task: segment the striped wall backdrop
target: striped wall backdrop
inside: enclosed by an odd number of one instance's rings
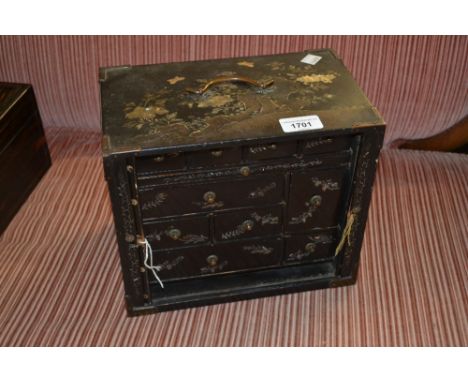
[[[82,128],[98,131],[100,127],[98,72],[99,66],[131,65],[281,53],[318,48],[333,48],[349,68],[370,99],[380,110],[388,124],[386,143],[398,138],[420,138],[435,134],[447,128],[468,113],[468,36],[463,36],[0,36],[0,81],[32,83],[38,99],[40,111],[46,127]]]

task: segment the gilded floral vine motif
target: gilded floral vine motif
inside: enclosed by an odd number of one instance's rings
[[[251,254],[255,254],[266,255],[270,254],[273,252],[273,248],[264,246],[262,245],[250,245],[248,246],[243,246],[243,250],[246,251],[247,251]]]
[[[275,150],[270,146],[264,145],[260,146],[256,146],[252,147],[249,148],[249,152],[252,154],[256,154],[267,151],[271,150]]]
[[[184,260],[184,256],[180,256],[171,261],[168,260],[155,266],[159,269],[159,271],[166,270],[170,271],[171,270],[174,268]]]
[[[185,244],[196,244],[204,242],[208,240],[208,237],[204,235],[188,234],[182,236],[176,239],[175,239],[170,235],[170,231],[175,227],[169,227],[168,229],[161,231],[156,231],[149,233],[146,237],[150,240],[162,241],[163,234],[173,240],[179,241]]]
[[[322,145],[329,144],[333,142],[333,139],[331,138],[327,138],[325,139],[320,139],[312,141],[308,141],[305,146],[305,148],[309,149],[317,147]]]
[[[303,83],[304,85],[308,85],[312,84],[319,83],[331,84],[336,77],[336,75],[334,74],[312,74],[310,75],[306,75],[296,78],[296,81]]]
[[[311,180],[313,183],[315,187],[320,187],[323,192],[328,191],[334,191],[339,190],[339,187],[338,182],[334,182],[330,179],[322,180],[323,179],[313,178]]]
[[[294,225],[301,224],[305,224],[309,218],[311,218],[315,210],[316,209],[311,207],[306,211],[297,216],[291,218],[289,223]]]
[[[274,82],[273,86],[264,89],[247,86],[237,83],[219,83],[209,88],[202,94],[193,94],[185,90],[189,88],[200,89],[212,78],[224,76],[233,77],[240,75],[236,70],[213,72],[210,78],[189,79],[181,75],[173,75],[163,80],[163,87],[142,95],[141,99],[126,103],[123,108],[124,127],[141,131],[145,134],[150,133],[158,133],[161,139],[173,133],[173,127],[177,125],[179,133],[185,133],[191,136],[198,134],[210,127],[210,120],[220,116],[253,115],[262,111],[265,104],[271,105],[274,110],[287,107],[288,101],[297,101],[306,109],[331,100],[334,96],[331,91],[327,92],[331,85],[339,77],[339,73],[331,71],[317,73],[317,69],[310,65],[290,65],[279,62],[273,62],[265,65],[265,75],[255,79],[263,83],[270,81]],[[244,70],[254,68],[255,64],[249,61],[239,61],[235,67]],[[276,84],[288,81],[288,93],[277,95],[279,89]],[[257,99],[258,107],[252,107],[251,96]]]
[[[154,199],[148,202],[143,203],[142,208],[142,210],[147,210],[155,208],[159,206],[166,200],[168,195],[166,193],[160,192],[155,195]]]
[[[256,65],[252,62],[246,61],[240,61],[242,62],[238,62],[237,65],[249,68],[252,68]]]
[[[308,219],[312,218],[313,214],[317,209],[319,206],[318,204],[314,204],[306,201],[305,205],[307,208],[307,210],[303,212],[299,215],[290,219],[289,224],[295,225],[300,224],[304,224],[306,223]]]
[[[305,258],[309,256],[310,256],[311,253],[305,251],[299,250],[296,251],[292,253],[289,253],[287,259],[290,261],[300,261]]]
[[[235,229],[221,234],[221,238],[224,240],[232,239],[242,235],[243,234],[247,232],[247,231],[244,224],[239,224]]]
[[[132,102],[126,104],[124,109],[125,117],[124,127],[140,130],[141,129],[147,129],[152,127],[155,125],[166,125],[177,122],[183,121],[177,117],[177,112],[170,112],[166,104],[167,100],[166,97],[168,92],[163,89],[156,94],[146,93],[143,97],[139,104]]]
[[[188,234],[183,236],[179,239],[179,240],[186,244],[195,244],[204,242],[208,240],[208,237],[207,237],[203,235]]]
[[[260,215],[256,212],[255,212],[250,215],[256,222],[260,222],[262,225],[269,224],[273,225],[278,224],[279,224],[279,217],[275,216],[274,216],[270,213],[266,215]]]
[[[255,198],[259,198],[264,197],[266,193],[276,188],[277,185],[276,182],[271,182],[271,183],[263,187],[259,187],[254,191],[250,192],[248,197],[253,199]]]
[[[220,201],[209,203],[205,201],[202,202],[198,201],[193,201],[192,203],[197,206],[203,209],[212,209],[221,208],[224,206],[224,202]]]

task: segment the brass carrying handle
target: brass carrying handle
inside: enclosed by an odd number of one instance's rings
[[[264,89],[272,85],[274,82],[273,80],[269,80],[265,82],[260,82],[250,78],[242,76],[233,76],[231,77],[220,77],[213,79],[209,81],[199,89],[189,88],[185,89],[189,92],[197,94],[202,94],[212,86],[222,83],[229,82],[239,82],[248,84],[259,88]]]

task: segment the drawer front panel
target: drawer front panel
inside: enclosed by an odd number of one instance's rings
[[[219,214],[215,218],[215,239],[219,241],[240,239],[259,236],[279,234],[282,229],[282,206],[251,209]]]
[[[144,228],[145,236],[149,241],[153,249],[162,249],[179,247],[184,246],[206,244],[209,240],[209,220],[207,216],[191,218],[183,218],[171,219],[170,221],[151,223],[144,223]]]
[[[184,169],[185,165],[185,159],[183,153],[169,153],[167,154],[160,154],[155,156],[143,157],[137,157],[135,160],[136,170],[138,174],[147,173],[155,173],[167,171]]]
[[[351,147],[354,137],[350,135],[344,135],[346,136],[326,137],[311,139],[303,142],[302,152],[307,155],[310,154],[319,154],[324,153],[337,152],[349,149]]]
[[[283,175],[272,175],[270,176],[260,176],[246,180],[226,180],[209,184],[187,184],[170,187],[159,187],[139,189],[140,205],[143,218],[159,217],[196,212],[207,212],[216,210],[255,205],[275,204],[281,201],[283,197],[284,179]]]
[[[192,153],[187,153],[188,166],[192,168],[196,168],[217,166],[221,166],[231,164],[239,164],[242,159],[242,151],[238,146],[233,148],[213,149],[212,150],[191,152]]]
[[[283,244],[281,239],[266,240],[244,241],[235,243],[221,244],[214,246],[208,246],[188,248],[170,251],[155,252],[154,259],[154,264],[160,268],[159,275],[163,281],[183,278],[207,276],[230,272],[234,272],[280,265],[283,248]]]
[[[244,158],[249,161],[253,161],[260,160],[278,158],[289,157],[296,153],[297,147],[297,141],[290,141],[292,142],[270,143],[259,145],[248,146],[244,148],[245,151]]]
[[[285,250],[285,262],[290,263],[305,262],[333,258],[335,249],[337,244],[337,234],[336,230],[325,230],[321,231],[300,235],[292,235],[290,238],[286,239]]]
[[[293,173],[291,177],[287,219],[287,230],[291,232],[298,232],[308,230],[314,228],[322,228],[336,226],[339,222],[340,215],[345,212],[340,210],[344,205],[343,195],[345,195],[346,179],[349,173],[349,169],[344,168],[315,170]]]

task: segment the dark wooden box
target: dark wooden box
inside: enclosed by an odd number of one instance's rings
[[[384,121],[359,88],[341,61],[330,49],[282,55],[142,66],[104,68],[100,70],[101,86],[104,165],[112,202],[129,314],[152,312],[270,295],[353,284],[356,279],[360,252],[377,160],[384,134]],[[294,122],[282,121],[294,117],[306,117]]]
[[[9,223],[25,201],[50,166],[51,162],[49,153],[32,86],[23,84],[0,83],[0,234],[5,230]]]

